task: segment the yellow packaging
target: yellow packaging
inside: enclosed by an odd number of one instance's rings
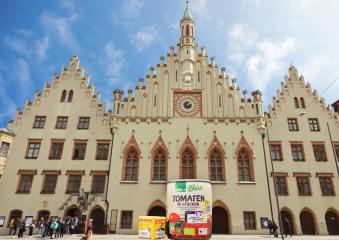
[[[166,217],[162,217],[144,216],[139,216],[138,225],[138,238],[141,239],[149,239],[153,240],[160,239],[165,239],[166,234],[165,231],[166,221]]]

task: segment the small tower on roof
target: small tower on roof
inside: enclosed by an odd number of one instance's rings
[[[183,89],[187,90],[191,90],[197,85],[194,81],[193,75],[193,68],[194,68],[193,64],[196,60],[196,54],[195,31],[195,24],[193,20],[189,5],[187,0],[182,20],[181,18],[180,23],[180,28],[181,34],[179,47],[180,49],[179,57],[182,63],[182,81],[181,85]]]
[[[181,46],[188,45],[196,46],[195,45],[195,26],[188,2],[187,0],[185,9],[184,14],[180,22],[181,35],[180,42]]]

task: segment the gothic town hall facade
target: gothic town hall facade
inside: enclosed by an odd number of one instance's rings
[[[180,22],[180,40],[176,47],[171,47],[166,57],[161,57],[155,69],[151,67],[145,79],[140,78],[134,90],[130,90],[126,93],[118,89],[114,91],[112,108],[106,112],[105,103],[100,101],[100,95],[96,94],[76,56],[72,57],[67,67],[63,67],[59,75],[54,75],[51,81],[44,84],[42,91],[36,91],[32,100],[27,100],[23,109],[18,109],[8,128],[15,136],[9,150],[7,164],[0,182],[0,215],[5,217],[4,227],[0,227],[2,235],[8,232],[7,226],[12,217],[24,218],[29,216],[35,219],[53,216],[77,216],[84,220],[94,218],[94,232],[101,233],[105,227],[111,233],[133,234],[137,232],[138,215],[166,215],[166,184],[168,180],[181,179],[206,179],[211,181],[213,193],[213,232],[224,234],[259,234],[268,232],[260,224],[262,217],[271,218],[270,201],[276,223],[278,210],[274,196],[276,192],[282,217],[290,220],[293,234],[339,234],[339,179],[338,175],[339,129],[338,114],[326,106],[325,100],[307,83],[294,66],[290,66],[287,73],[266,113],[263,106],[262,94],[259,90],[241,91],[236,79],[230,79],[224,67],[220,69],[214,58],[209,58],[205,48],[199,48],[195,38],[196,27],[188,5]],[[88,200],[85,205],[78,201],[78,194],[83,191],[88,192]]]

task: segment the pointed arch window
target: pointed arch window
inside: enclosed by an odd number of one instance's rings
[[[210,180],[213,181],[225,181],[224,172],[223,158],[221,152],[216,148],[214,148],[211,152],[209,157],[210,175]]]
[[[182,26],[182,37],[184,34],[184,26]]]
[[[200,82],[200,71],[198,71],[198,82]]]
[[[63,90],[61,97],[60,102],[65,102],[66,98],[67,92],[66,90]]]
[[[238,179],[240,182],[245,181],[254,181],[253,165],[252,160],[252,159],[249,153],[246,149],[242,148],[239,152],[237,157],[238,165]]]
[[[305,103],[304,98],[301,97],[300,100],[300,106],[301,108],[305,108]]]
[[[154,98],[154,107],[156,107],[156,105],[157,97],[155,93]]]
[[[127,150],[125,158],[124,171],[123,181],[138,181],[138,174],[139,156],[138,151],[133,147],[132,147]]]
[[[195,167],[195,156],[191,149],[188,148],[184,150],[181,157],[181,178],[184,179],[194,179],[196,178]]]
[[[186,36],[189,36],[189,26],[187,24],[186,29]]]
[[[72,102],[73,98],[73,90],[70,90],[69,94],[68,95],[68,102]]]
[[[152,172],[152,181],[166,181],[167,177],[167,171],[166,167],[167,163],[167,155],[163,148],[159,148],[161,147],[157,148],[153,155]]]
[[[193,35],[193,25],[191,28],[191,35],[193,38],[194,33]]]
[[[294,97],[294,102],[295,108],[299,108],[299,104],[298,99],[297,97]]]

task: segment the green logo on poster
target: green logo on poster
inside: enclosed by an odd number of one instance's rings
[[[175,187],[176,192],[186,192],[186,182],[182,181],[183,182],[176,182]]]

